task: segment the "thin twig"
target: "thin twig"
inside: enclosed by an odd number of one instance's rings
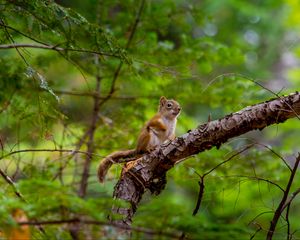
[[[18,153],[33,152],[65,152],[75,154],[82,154],[89,155],[89,153],[84,151],[73,150],[69,149],[21,149],[23,150],[18,150],[10,152],[9,153],[4,155],[0,157],[0,161],[1,160],[10,156]],[[95,155],[99,156],[98,154],[93,154],[91,155]]]
[[[84,49],[64,48],[53,45],[36,44],[26,43],[22,43],[16,44],[18,43],[14,43],[12,44],[6,44],[0,45],[0,50],[3,49],[9,49],[16,48],[14,49],[23,48],[33,48],[42,49],[53,50],[59,52],[69,52],[67,51],[74,52],[87,53],[100,55],[114,57],[119,58],[119,56],[117,55],[105,52],[96,51],[92,50]]]
[[[246,146],[246,147],[239,151],[234,154],[226,160],[220,163],[205,173],[203,174],[203,178],[204,177],[212,172],[222,165],[233,159],[235,157],[239,155],[252,147],[253,147],[254,144],[250,144]]]
[[[265,214],[270,214],[274,212],[272,211],[266,211],[261,213],[260,213],[253,218],[248,224],[249,226],[252,222],[253,224],[255,220],[261,216]]]
[[[262,228],[260,225],[259,227],[250,238],[250,240],[254,239],[254,238],[258,232],[259,232],[263,229]]]
[[[217,165],[202,175],[196,173],[200,178],[199,183],[198,181],[199,187],[199,191],[196,206],[193,212],[193,216],[195,216],[199,210],[199,209],[201,205],[202,200],[204,192],[205,184],[204,186],[204,181],[205,177],[222,165],[233,159],[235,157],[252,147],[255,144],[251,144],[234,154],[226,160]]]
[[[284,209],[287,205],[286,206],[286,201],[288,197],[289,192],[292,184],[300,162],[300,153],[297,158],[289,178],[288,182],[281,200],[275,212],[269,228],[266,240],[271,240],[273,236],[277,223]]]
[[[297,113],[288,102],[284,100],[282,96],[281,96],[277,93],[266,87],[262,84],[257,81],[255,81],[252,77],[244,75],[245,74],[233,73],[225,73],[215,77],[210,83],[209,81],[209,85],[215,81],[217,79],[221,77],[228,76],[237,76],[245,79],[250,81],[263,89],[269,92],[278,98],[282,100],[295,115],[295,117],[299,120],[300,120],[300,116]],[[207,88],[207,87],[201,92],[203,93]]]
[[[60,95],[58,94],[65,95],[77,96],[82,97],[95,97],[102,100],[106,98],[103,96],[98,96],[98,94],[97,93],[89,92],[77,92],[73,91],[57,90],[53,90],[54,93]],[[149,96],[112,96],[111,99],[120,100],[134,100],[143,98],[144,99],[155,99],[159,98],[159,96],[151,95]],[[43,91],[45,91],[44,89]]]
[[[12,46],[9,48],[15,48],[18,54],[22,59],[27,66],[29,66],[28,62],[27,61],[20,51],[19,51],[18,47],[14,46],[16,45],[14,40],[9,32],[3,19],[0,19],[0,23],[4,26],[4,31],[8,40],[13,44],[10,44],[6,45],[7,46]],[[0,44],[0,48],[1,50],[1,46],[5,46],[5,45],[1,45]]]
[[[145,0],[141,0],[141,2],[134,22],[126,45],[124,50],[128,50],[131,44],[135,33],[137,29],[138,24],[140,20],[142,12],[144,8],[145,2]],[[119,76],[123,63],[121,60],[120,62],[113,76],[113,77],[109,93],[106,96],[100,103],[100,106],[102,106],[105,102],[109,100],[115,91],[115,87],[117,79]]]
[[[18,190],[13,180],[6,174],[0,169],[0,174],[5,181],[12,187],[14,192],[16,196],[24,202],[27,203],[27,201],[26,200]],[[37,223],[36,219],[33,219],[33,222],[36,227],[42,234],[46,236],[46,233],[44,229],[41,225]]]
[[[195,216],[198,212],[201,205],[201,204],[203,197],[205,185],[204,184],[204,176],[201,176],[199,182],[198,180],[199,188],[198,198],[197,201],[196,206],[193,212],[193,216]]]
[[[4,27],[8,29],[12,30],[17,33],[29,39],[33,40],[33,41],[44,45],[48,45],[49,46],[48,44],[41,41],[32,37],[33,36],[30,36],[22,32],[17,29],[5,24],[4,23],[0,21],[0,26]]]
[[[88,128],[85,132],[81,138],[79,138],[79,140],[75,147],[75,149],[73,153],[72,152],[71,157],[75,156],[76,153],[86,141],[85,141],[88,136],[90,131],[91,131],[91,129],[89,126]],[[65,162],[60,168],[58,172],[53,178],[54,181],[61,173],[62,175],[62,172],[66,167],[68,165],[72,158],[71,158],[66,161]]]
[[[287,206],[286,211],[286,215],[285,219],[287,223],[287,240],[290,240],[291,239],[290,228],[289,214],[290,210],[290,204],[291,206],[290,202]]]
[[[267,149],[279,158],[280,158],[290,171],[291,172],[292,172],[292,168],[290,167],[286,161],[281,155],[276,152],[271,148],[266,145],[259,143],[254,143],[257,145],[262,146]]]
[[[0,174],[5,181],[12,187],[15,194],[15,195],[23,201],[26,202],[26,201],[22,195],[18,190],[16,186],[15,185],[15,184],[11,178],[7,175],[0,169]]]
[[[300,188],[298,188],[294,193],[293,191],[291,198],[288,200],[287,201],[283,207],[283,209],[287,207],[287,205],[291,203],[294,199],[300,192]]]
[[[280,185],[267,179],[262,178],[257,176],[253,176],[239,175],[231,175],[229,176],[225,176],[228,177],[234,177],[245,178],[261,181],[266,182],[270,184],[275,186],[283,192],[285,191]]]

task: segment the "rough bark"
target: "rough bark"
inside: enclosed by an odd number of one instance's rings
[[[160,146],[159,148],[137,160],[123,171],[119,180],[115,187],[114,194],[114,198],[123,200],[128,203],[130,207],[126,208],[113,208],[114,216],[117,215],[118,219],[113,221],[130,226],[132,218],[143,195],[147,189],[152,189],[156,187],[157,181],[161,176],[165,176],[166,172],[173,167],[176,162],[190,156],[215,147],[219,148],[225,142],[232,138],[253,130],[261,130],[267,126],[284,122],[288,119],[297,116],[299,119],[300,109],[300,94],[297,92],[287,96],[274,99],[245,108],[235,113],[230,114],[218,120],[208,122],[199,126],[195,129],[175,139]]]

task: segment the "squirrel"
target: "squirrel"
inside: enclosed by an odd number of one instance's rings
[[[138,139],[137,144],[135,149],[120,151],[115,152],[109,155],[102,160],[98,168],[98,178],[101,183],[103,183],[106,174],[113,163],[118,163],[122,158],[129,157],[133,157],[142,154],[150,152],[167,140],[173,140],[175,137],[175,132],[177,120],[181,110],[179,103],[172,99],[168,99],[163,96],[160,99],[158,112],[145,124],[140,133]]]

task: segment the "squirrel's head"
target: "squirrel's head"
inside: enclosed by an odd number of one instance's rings
[[[180,114],[181,108],[179,104],[179,103],[172,99],[170,99],[170,100],[163,96],[160,98],[159,111],[164,117],[165,117],[169,119],[173,119],[177,117]]]

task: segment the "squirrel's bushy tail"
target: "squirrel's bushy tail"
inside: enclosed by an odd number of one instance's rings
[[[97,174],[98,176],[99,182],[103,183],[106,175],[110,167],[115,163],[119,163],[121,158],[132,157],[136,155],[136,151],[135,149],[131,149],[131,150],[118,151],[111,154],[104,158],[99,165]]]

